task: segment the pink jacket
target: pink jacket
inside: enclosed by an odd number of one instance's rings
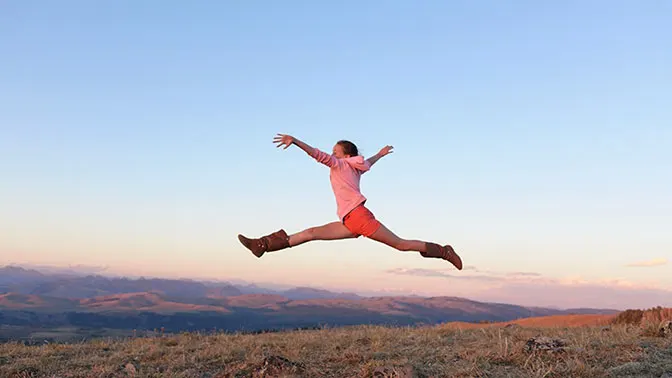
[[[316,148],[313,148],[313,153],[309,155],[319,162],[330,167],[330,177],[331,185],[336,199],[338,219],[342,221],[347,214],[359,205],[363,203],[367,200],[360,191],[360,178],[362,174],[370,169],[371,164],[361,156],[339,159]]]

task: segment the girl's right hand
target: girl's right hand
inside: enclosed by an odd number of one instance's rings
[[[283,134],[277,134],[273,141],[274,143],[279,144],[275,147],[280,147],[284,145],[285,145],[284,149],[286,149],[291,145],[294,143],[294,139],[292,136]]]

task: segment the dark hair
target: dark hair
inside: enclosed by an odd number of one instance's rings
[[[339,145],[343,148],[344,152],[345,155],[349,155],[353,157],[359,155],[358,149],[356,145],[353,143],[347,140],[341,140],[336,143]]]

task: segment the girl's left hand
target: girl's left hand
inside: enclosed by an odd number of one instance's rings
[[[383,147],[379,152],[380,156],[385,156],[390,153],[392,153],[393,146],[388,145],[388,146]]]

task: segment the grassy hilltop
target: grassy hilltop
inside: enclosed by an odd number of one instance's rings
[[[196,333],[115,340],[97,340],[83,343],[28,346],[18,343],[0,344],[0,377],[336,377],[642,377],[672,377],[672,337],[660,333],[661,317],[670,315],[672,309],[652,315],[648,312],[627,311],[618,315],[577,315],[545,317],[503,323],[481,324],[453,323],[424,327],[406,327],[358,326],[329,329],[258,334],[229,334],[203,335]]]

